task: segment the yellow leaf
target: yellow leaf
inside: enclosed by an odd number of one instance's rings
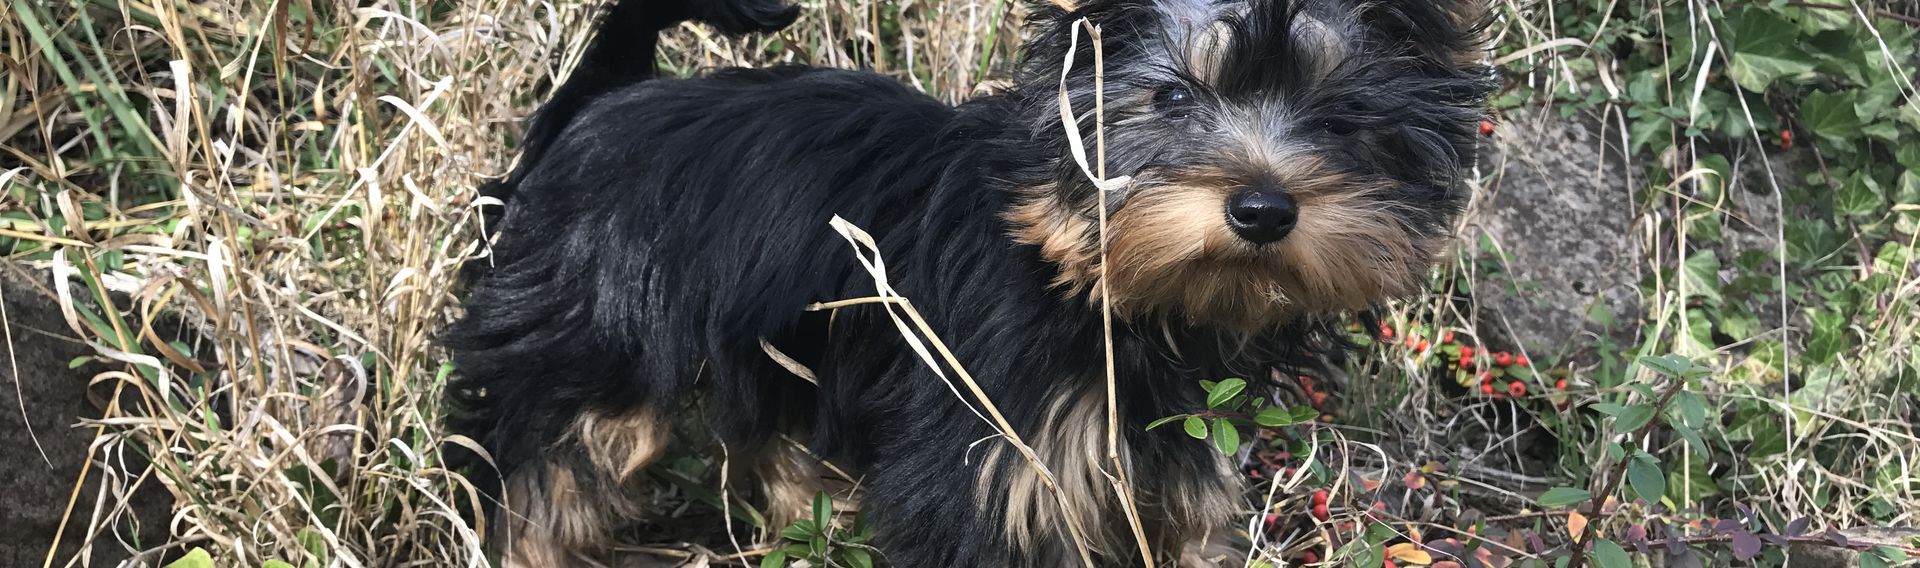
[[[1432,563],[1432,557],[1417,545],[1412,543],[1401,543],[1386,547],[1385,551],[1389,559],[1413,565],[1426,565]]]
[[[1579,512],[1569,512],[1567,527],[1569,536],[1577,540],[1584,531],[1588,522],[1587,518]]]

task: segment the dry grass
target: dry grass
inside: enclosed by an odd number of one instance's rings
[[[123,396],[87,427],[99,433],[88,476],[114,480],[120,491],[165,490],[178,499],[173,518],[138,521],[169,524],[174,542],[127,544],[136,551],[203,546],[222,566],[260,566],[271,560],[326,566],[484,566],[478,536],[458,519],[479,498],[460,476],[441,467],[440,448],[461,442],[439,432],[441,389],[450,370],[433,337],[459,308],[450,288],[459,263],[481,254],[473,188],[510,168],[516,125],[585,45],[588,2],[445,1],[340,1],[12,0],[1,14],[0,169],[0,247],[42,274],[73,328],[117,369],[94,379]],[[666,41],[668,69],[683,73],[718,65],[794,62],[871,67],[950,101],[966,98],[1011,57],[1019,8],[1007,0],[916,1],[811,0],[800,23],[777,37],[726,39],[689,25]],[[1372,437],[1408,441],[1397,448],[1347,444],[1337,450],[1346,465],[1384,479],[1448,444],[1432,408],[1464,416],[1471,402],[1449,400],[1412,380],[1356,403],[1389,415]],[[1851,482],[1876,476],[1874,462],[1853,470],[1808,472],[1784,459],[1747,470],[1755,487],[1778,488],[1796,512],[1827,515],[1803,496],[1822,486],[1838,498],[1885,497],[1920,512],[1920,495]],[[1872,455],[1909,463],[1920,458],[1911,425],[1892,422],[1871,394],[1855,389],[1803,412],[1826,413]],[[1509,4],[1504,42],[1549,46],[1531,56],[1556,58],[1565,45],[1530,5]],[[1860,349],[1862,365],[1893,365],[1912,352],[1912,317]],[[93,528],[65,540],[123,539],[131,509],[70,510]],[[1301,476],[1263,486],[1271,507],[1299,509]],[[1386,361],[1378,372],[1388,382],[1416,374],[1409,361]],[[1495,497],[1528,500],[1514,486],[1468,479]],[[1294,534],[1271,546],[1295,550],[1311,544]],[[85,565],[87,560],[48,557],[48,566]],[[1834,512],[1823,524],[1847,525],[1859,520]],[[1900,306],[1911,309],[1916,291],[1907,285]],[[1496,438],[1484,452],[1513,451]],[[1732,388],[1715,396],[1758,396]]]

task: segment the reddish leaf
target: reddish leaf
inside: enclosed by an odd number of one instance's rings
[[[1570,537],[1578,540],[1588,524],[1588,519],[1583,515],[1577,511],[1569,512],[1567,523],[1567,530]]]
[[[1670,550],[1666,556],[1665,566],[1668,568],[1703,568],[1703,564],[1699,555],[1690,549],[1683,546],[1676,550]]]
[[[1747,530],[1739,530],[1731,533],[1732,539],[1732,550],[1736,558],[1742,561],[1749,560],[1758,555],[1762,546],[1762,542]]]
[[[1788,537],[1796,537],[1805,534],[1810,522],[1806,516],[1790,521],[1783,534]]]
[[[1852,545],[1847,537],[1836,531],[1829,529],[1825,534],[1826,538],[1835,544],[1841,547],[1851,548]]]

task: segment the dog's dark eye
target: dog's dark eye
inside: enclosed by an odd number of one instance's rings
[[[1354,134],[1359,130],[1359,126],[1353,122],[1342,119],[1329,119],[1324,125],[1327,132],[1337,136],[1348,136]]]
[[[1171,118],[1185,118],[1190,115],[1193,98],[1191,93],[1186,87],[1177,85],[1170,85],[1157,90],[1154,96],[1154,104],[1157,110]]]

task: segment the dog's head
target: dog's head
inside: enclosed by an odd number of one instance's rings
[[[1059,284],[1075,292],[1100,292],[1099,206],[1109,214],[1106,285],[1116,310],[1127,317],[1165,317],[1240,330],[1281,325],[1316,313],[1360,309],[1417,291],[1447,237],[1448,225],[1466,198],[1461,179],[1472,158],[1476,129],[1493,78],[1482,62],[1483,0],[1058,0],[1036,6],[1018,84],[1033,132],[1063,153],[1070,147],[1058,104],[1062,66],[1071,57],[1066,87],[1089,162],[1098,162],[1095,49],[1085,28],[1072,48],[1074,29],[1083,18],[1102,30],[1105,175],[1132,179],[1103,192],[1069,159],[1029,191],[1009,213],[1019,239],[1035,245],[1061,269]]]

